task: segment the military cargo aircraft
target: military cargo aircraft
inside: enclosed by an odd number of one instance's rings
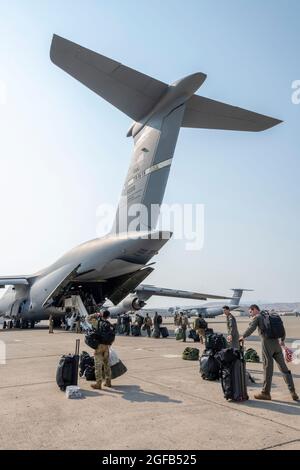
[[[0,276],[0,286],[10,286],[0,301],[0,314],[9,316],[23,325],[48,318],[50,314],[59,317],[65,313],[65,300],[71,296],[78,295],[83,299],[90,297],[98,307],[108,299],[116,305],[121,302],[139,286],[154,269],[149,263],[171,237],[171,232],[155,230],[179,133],[180,127],[250,131],[262,131],[279,124],[279,120],[206,98],[195,94],[206,78],[205,73],[195,73],[179,80],[170,85],[134,70],[115,61],[54,34],[50,52],[52,62],[134,120],[127,134],[135,141],[133,155],[123,189],[113,228],[106,236],[89,241],[71,250],[52,265],[32,275]],[[203,299],[221,297],[200,293]],[[136,206],[141,207],[137,215]]]

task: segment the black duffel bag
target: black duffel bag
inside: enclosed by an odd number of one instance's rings
[[[200,358],[199,362],[200,364],[200,371],[201,377],[205,380],[214,381],[219,380],[220,376],[220,364],[215,358],[212,352],[210,351],[205,351]]]
[[[110,345],[114,342],[115,338],[115,326],[109,322],[105,320],[99,319],[98,322],[98,328],[88,332],[85,337],[85,343],[93,349],[97,349],[100,344],[106,345]]]

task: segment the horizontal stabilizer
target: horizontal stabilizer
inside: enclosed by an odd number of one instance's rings
[[[194,95],[186,104],[186,108],[181,127],[196,128],[216,129],[225,130],[248,131],[262,131],[270,128],[282,122],[282,121],[244,109],[196,95]]]
[[[22,285],[29,285],[29,284],[28,280],[24,277],[13,277],[9,276],[7,277],[0,277],[0,286],[13,285],[13,286]]]
[[[123,65],[122,64],[56,35],[54,34],[51,47],[50,56],[52,62],[117,108],[136,121],[148,114],[168,87],[165,83],[148,76]]]

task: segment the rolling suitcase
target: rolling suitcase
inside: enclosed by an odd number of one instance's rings
[[[243,348],[238,349],[228,348],[219,353],[216,357],[221,364],[221,383],[224,396],[227,400],[238,401],[244,401],[249,399],[247,391],[247,380],[245,362]]]
[[[79,338],[76,342],[75,355],[70,355],[72,354],[62,356],[60,360],[57,368],[56,377],[56,381],[58,386],[62,391],[66,390],[67,386],[74,385],[78,385],[78,379],[79,357],[79,350],[80,342]]]
[[[163,339],[164,338],[165,338],[169,336],[169,333],[167,328],[165,327],[160,327],[160,333]]]

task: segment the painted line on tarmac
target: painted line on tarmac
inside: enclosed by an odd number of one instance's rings
[[[295,439],[281,443],[277,444],[267,447],[260,449],[263,450],[268,450],[275,449],[279,447],[281,447],[285,445],[294,443],[299,442],[300,444],[300,439]]]

